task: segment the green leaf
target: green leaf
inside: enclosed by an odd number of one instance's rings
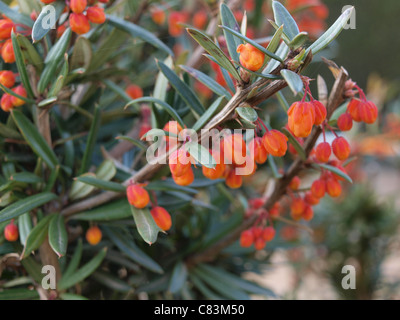
[[[82,68],[86,70],[89,68],[92,58],[93,52],[92,54],[92,49],[90,41],[86,38],[82,36],[81,36],[75,41],[73,52],[71,58],[71,70]]]
[[[19,236],[20,242],[23,246],[24,245],[27,237],[31,231],[32,229],[32,223],[31,218],[29,212],[26,212],[18,217],[18,222]]]
[[[198,190],[188,187],[176,185],[174,181],[172,179],[168,178],[164,180],[153,181],[149,183],[146,187],[146,190],[159,191],[179,191],[193,194],[197,194]]]
[[[327,164],[317,163],[313,166],[325,169],[339,176],[344,179],[350,183],[353,183],[352,179],[347,174],[336,167]]]
[[[343,29],[353,12],[354,7],[351,7],[343,12],[341,15],[329,29],[321,36],[307,49],[306,54],[307,55],[311,49],[312,54],[314,55],[321,51],[323,49],[338,36]]]
[[[223,102],[224,98],[225,97],[218,97],[220,98],[216,99],[206,111],[196,122],[193,126],[192,129],[196,131],[199,131],[211,118],[220,108]]]
[[[239,117],[245,120],[250,122],[254,122],[258,119],[258,115],[256,111],[253,108],[249,107],[239,107],[235,109],[236,113],[240,116]]]
[[[41,12],[35,22],[32,29],[32,39],[34,43],[38,41],[45,37],[49,31],[51,31],[54,26],[49,25],[50,20],[50,16],[55,8],[55,23],[59,19],[65,7],[65,3],[62,1],[58,1],[50,5],[52,6],[44,6]]]
[[[217,45],[205,34],[198,30],[189,28],[188,27],[187,31],[199,44],[201,46],[218,62],[218,64],[228,71],[236,80],[241,80],[240,76],[233,64],[229,59]]]
[[[76,271],[79,265],[82,255],[82,240],[80,239],[79,238],[78,243],[75,249],[72,257],[69,263],[67,268],[63,274],[63,276],[68,278],[71,275]]]
[[[228,90],[227,90],[213,79],[207,75],[196,69],[187,66],[181,65],[179,67],[190,75],[194,77],[194,78],[202,83],[215,93],[220,96],[224,96],[227,100],[230,100],[232,96]]]
[[[280,59],[285,59],[290,49],[289,48],[284,41],[279,46],[276,52],[276,55],[280,57],[282,58]],[[262,73],[265,74],[269,74],[277,68],[280,64],[280,62],[275,60],[270,60],[265,68]]]
[[[43,205],[44,204],[56,199],[58,197],[52,193],[46,193],[42,193],[27,197],[12,204],[0,211],[0,222],[6,221],[17,217],[23,214]]]
[[[86,184],[88,184],[100,189],[105,190],[117,192],[125,192],[126,190],[125,186],[119,183],[98,179],[92,176],[80,176],[82,177],[78,177],[75,179]]]
[[[221,20],[222,24],[227,27],[240,33],[240,28],[232,12],[227,5],[222,2],[220,8]],[[230,56],[234,61],[239,61],[239,55],[237,52],[237,47],[244,42],[240,38],[234,37],[228,32],[224,29],[224,34]]]
[[[272,6],[274,14],[274,18],[277,25],[279,26],[283,25],[283,31],[290,40],[293,40],[299,32],[299,29],[296,22],[287,10],[281,3],[277,1],[273,1]]]
[[[12,44],[13,46],[16,63],[20,78],[23,85],[27,92],[28,97],[30,98],[34,97],[34,94],[31,87],[29,79],[27,70],[26,69],[26,64],[23,58],[22,52],[18,41],[15,33],[12,30],[11,34]]]
[[[189,86],[179,78],[177,74],[171,69],[162,62],[157,60],[157,65],[160,70],[166,77],[169,81],[172,86],[181,97],[191,109],[194,113],[200,116],[205,112],[205,110],[198,98]]]
[[[299,32],[301,33],[297,34],[289,44],[289,47],[294,50],[300,47],[309,39],[308,34],[307,32]]]
[[[61,278],[58,284],[58,290],[65,290],[82,281],[92,274],[100,265],[104,258],[107,252],[107,248],[103,248],[96,256],[82,267],[66,277],[65,275]]]
[[[33,26],[33,21],[27,16],[18,12],[18,11],[12,9],[2,1],[0,1],[0,12],[16,23],[18,23],[31,27]]]
[[[135,245],[134,242],[121,235],[118,231],[108,227],[104,227],[103,229],[110,239],[119,249],[123,253],[135,262],[149,270],[159,274],[163,274],[163,269],[152,259],[148,256]]]
[[[182,128],[186,126],[185,125],[183,121],[176,111],[176,110],[167,103],[163,101],[156,98],[148,97],[143,97],[130,101],[125,107],[125,108],[129,106],[137,103],[146,102],[151,102],[159,105],[164,109],[165,109],[170,116],[180,124]]]
[[[77,180],[74,180],[71,186],[69,194],[69,199],[74,200],[80,199],[85,197],[89,194],[95,189],[92,185],[89,185]],[[82,175],[81,176],[81,177],[90,176],[94,176],[94,174],[92,173],[87,173]]]
[[[48,235],[49,239],[49,243],[51,247],[58,256],[60,258],[66,254],[68,241],[68,236],[65,224],[64,217],[60,214],[54,216],[50,223],[49,228]]]
[[[58,160],[54,152],[51,148],[47,143],[43,137],[32,123],[21,111],[13,109],[11,113],[14,120],[18,128],[26,141],[38,157],[42,158],[45,163],[53,170],[57,164],[58,166]]]
[[[80,173],[81,174],[87,171],[89,167],[94,149],[96,142],[98,132],[100,127],[101,119],[101,113],[100,108],[97,104],[95,107],[93,120],[91,125],[86,144],[85,152],[84,153],[81,166],[79,171]]]
[[[189,278],[190,276],[190,279],[193,283],[196,288],[207,298],[211,300],[221,300],[224,299],[213,292],[202,282],[200,278],[195,275],[194,273],[190,273]]]
[[[72,32],[70,28],[67,28],[63,34],[54,46],[50,50],[47,55],[45,61],[45,67],[41,75],[40,79],[38,83],[38,92],[43,93],[49,83],[54,79],[56,72],[57,67],[63,58],[69,44]]]
[[[55,216],[52,214],[47,216],[46,216],[40,220],[36,226],[32,229],[27,238],[25,244],[23,251],[21,254],[21,260],[25,258],[31,254],[31,252],[39,248],[40,246],[46,238],[48,234],[48,226],[51,220]]]
[[[133,37],[137,37],[170,55],[170,56],[174,56],[173,51],[153,34],[145,29],[125,20],[111,15],[107,15],[107,19],[109,23],[115,26],[115,27],[128,33]]]
[[[2,123],[0,123],[0,135],[4,137],[5,138],[17,139],[21,139],[22,137],[19,132],[8,126]]]
[[[64,292],[59,295],[62,300],[89,300],[89,299],[83,296],[75,294],[69,293]]]
[[[42,182],[42,178],[41,178],[35,174],[30,172],[21,172],[13,174],[10,178],[10,180],[18,182],[27,183],[33,184],[36,183]]]
[[[142,150],[146,150],[148,148],[142,142],[136,139],[126,136],[119,136],[114,139],[129,141],[127,142],[129,142],[136,146],[140,149]]]
[[[115,201],[99,207],[91,210],[82,212],[72,216],[71,219],[75,220],[96,221],[105,221],[118,220],[126,218],[133,216],[132,215],[129,204],[125,198],[121,200]]]
[[[124,281],[116,277],[111,275],[108,273],[99,271],[95,271],[92,275],[92,278],[101,284],[109,288],[114,291],[128,293],[126,292],[132,291],[132,287],[125,282],[127,281]]]
[[[302,92],[303,88],[303,83],[300,76],[298,74],[287,69],[283,69],[280,73],[287,83],[289,87],[295,95],[296,95],[301,92]]]
[[[104,160],[97,169],[96,172],[96,177],[102,180],[108,181],[112,179],[116,174],[117,172],[114,162],[111,160]]]
[[[103,82],[109,89],[113,91],[121,97],[125,102],[129,102],[132,101],[132,98],[119,86],[113,82],[107,79],[106,78]]]
[[[138,231],[140,235],[143,239],[146,242],[150,245],[156,242],[158,234],[162,230],[158,227],[153,218],[148,208],[142,209],[138,209],[131,205],[131,211]]]
[[[38,299],[39,295],[37,291],[33,289],[32,290],[23,288],[17,288],[13,289],[8,289],[1,291],[0,292],[0,300],[27,300]]]
[[[174,266],[169,284],[168,291],[172,293],[176,293],[180,291],[184,285],[187,278],[188,272],[186,266],[183,262],[180,261]]]
[[[275,179],[280,179],[283,175],[280,173],[279,172],[273,156],[269,155],[267,161],[268,159],[268,163],[272,171],[273,175]]]
[[[295,149],[302,160],[306,160],[307,159],[306,154],[303,148],[297,140],[290,132],[290,131],[285,128],[282,128],[281,131],[287,136],[289,141]]]
[[[21,263],[24,268],[32,279],[34,279],[37,283],[41,283],[42,280],[44,275],[41,273],[42,267],[32,256],[29,256],[22,260],[21,259]]]
[[[285,112],[286,113],[290,107],[286,99],[280,90],[276,94],[278,101],[282,108]]]
[[[245,41],[245,42],[250,44],[271,58],[280,62],[283,62],[283,60],[277,55],[269,51],[265,48],[253,40],[252,40],[241,34],[241,33],[224,26],[221,26],[222,28],[235,36]]]
[[[205,147],[200,144],[196,142],[190,142],[185,144],[186,149],[195,160],[204,166],[208,168],[215,168],[216,164],[216,162],[214,158],[209,151]]]
[[[44,63],[43,59],[29,40],[24,36],[20,34],[17,34],[17,40],[21,49],[23,57],[26,60],[32,65],[34,66],[39,73],[43,71]]]

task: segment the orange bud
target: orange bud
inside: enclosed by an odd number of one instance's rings
[[[345,160],[349,157],[350,153],[350,146],[346,139],[342,137],[337,137],[332,143],[332,148],[333,152],[338,159],[341,160]]]
[[[188,18],[187,13],[183,12],[174,11],[169,14],[168,22],[169,32],[171,36],[176,37],[177,37],[183,34],[184,28],[181,24],[182,23],[186,23],[187,19]]]
[[[257,238],[254,243],[254,246],[256,250],[260,250],[264,249],[266,245],[266,241],[262,238]]]
[[[87,231],[85,236],[87,241],[90,245],[96,245],[101,241],[102,237],[102,233],[100,229],[96,226],[91,226]]]
[[[275,236],[276,232],[274,228],[270,226],[263,229],[262,236],[263,240],[267,241],[268,242],[272,240]]]
[[[340,196],[342,189],[340,184],[337,180],[332,178],[328,178],[326,182],[326,189],[328,194],[332,197],[336,197]]]
[[[313,196],[319,199],[323,197],[324,197],[326,190],[326,184],[324,180],[320,179],[318,179],[313,182],[311,186],[311,192]]]
[[[159,25],[163,25],[165,21],[166,18],[164,10],[161,9],[157,7],[158,8],[155,8],[151,9],[151,15],[153,22]]]
[[[70,0],[70,8],[74,13],[79,14],[83,13],[87,6],[87,0]]]
[[[207,168],[207,167],[203,165],[202,168],[203,175],[208,178],[212,180],[218,179],[222,177],[225,171],[226,167],[220,154],[220,152],[213,150],[211,153],[217,164],[216,164],[215,168]]]
[[[12,91],[20,96],[27,98],[27,93],[25,89],[22,85],[20,85],[12,89]],[[25,103],[25,101],[14,96],[12,96],[11,99],[11,101],[14,107],[18,107],[24,105]]]
[[[369,101],[365,101],[367,102],[362,102],[360,106],[360,110],[359,113],[362,121],[368,124],[371,124],[375,122],[377,118],[378,114],[378,110],[376,106],[373,102]]]
[[[143,137],[146,133],[152,129],[151,125],[149,123],[145,122],[146,123],[142,123],[140,127],[139,137]]]
[[[362,103],[359,99],[352,99],[349,103],[347,107],[347,111],[351,116],[353,120],[357,122],[361,122],[362,120],[360,112],[360,108]]]
[[[17,227],[14,223],[14,220],[12,220],[4,229],[4,236],[7,241],[14,242],[17,240],[19,236],[19,232]]]
[[[14,24],[11,20],[7,19],[1,19],[0,22],[0,40],[6,40],[10,38],[11,36],[11,32],[14,26]]]
[[[225,180],[226,185],[231,188],[234,189],[240,188],[242,184],[242,176],[238,175],[236,175],[234,167],[228,171],[228,174]]]
[[[307,221],[309,221],[313,218],[314,214],[313,209],[310,205],[306,204],[305,210],[303,211],[302,218]]]
[[[297,176],[293,177],[293,178],[289,184],[289,188],[293,190],[298,190],[300,186],[300,184],[301,182],[299,177]]]
[[[97,24],[103,24],[106,20],[106,16],[104,12],[104,9],[100,7],[88,7],[86,15],[90,22]]]
[[[56,36],[58,40],[64,33],[66,29],[66,28],[65,24],[58,26],[56,33]]]
[[[141,186],[134,184],[127,186],[127,198],[129,203],[135,207],[139,209],[141,209],[147,206],[150,200],[150,198],[148,192]]]
[[[323,142],[319,144],[318,144],[316,148],[315,153],[317,159],[322,162],[328,162],[331,154],[331,147],[329,143],[327,142]]]
[[[352,129],[353,123],[352,116],[348,113],[347,112],[340,115],[337,121],[338,128],[342,131],[348,131]]]
[[[12,41],[10,38],[3,43],[3,46],[1,50],[1,55],[4,62],[9,63],[13,63],[16,61],[15,58],[12,42]]]
[[[9,112],[14,106],[12,102],[12,96],[6,93],[5,92],[2,96],[0,103],[2,111]]]
[[[265,54],[250,44],[248,43],[246,44],[240,44],[237,48],[237,52],[240,53],[240,63],[246,68],[252,71],[256,71],[262,67],[264,63],[265,58]]]
[[[11,88],[15,83],[15,76],[13,72],[12,71],[4,70],[5,71],[0,71],[0,83],[4,86],[8,88]]]
[[[179,177],[186,174],[190,169],[191,167],[190,156],[188,152],[182,148],[176,150],[170,154],[169,159],[169,167],[171,172],[175,177]]]
[[[256,137],[250,141],[249,146],[249,150],[252,150],[254,153],[254,159],[256,163],[261,164],[265,163],[267,159],[268,155],[268,153],[264,146],[263,141],[261,137]]]
[[[194,182],[194,174],[192,168],[189,168],[189,169],[186,173],[181,176],[177,177],[173,175],[172,176],[173,179],[176,184],[182,186],[187,186]]]
[[[200,10],[195,13],[193,17],[193,24],[195,28],[199,29],[203,29],[205,26],[207,22],[208,16],[205,10]]]
[[[294,136],[299,137],[306,137],[310,134],[315,121],[315,110],[312,104],[308,102],[296,102],[292,104],[287,113],[288,115],[288,123],[289,129],[293,132]]]
[[[276,157],[280,157],[284,156],[287,150],[287,143],[288,139],[284,134],[277,130],[273,129],[268,132],[266,132],[262,138],[263,142],[263,144],[268,153]]]
[[[71,13],[69,19],[70,26],[72,31],[80,35],[89,32],[90,28],[90,26],[89,19],[83,14]]]
[[[258,209],[262,207],[264,205],[265,201],[263,198],[256,198],[252,199],[249,199],[248,204],[249,202],[250,207],[255,208],[253,209]]]
[[[174,134],[178,136],[181,131],[183,130],[182,128],[177,121],[168,121],[170,122],[166,123],[163,129],[164,130]]]
[[[304,212],[306,205],[303,199],[299,197],[300,198],[294,198],[290,206],[291,211],[291,215],[294,220],[299,220],[301,217],[303,212]]]
[[[246,144],[241,134],[229,134],[223,138],[222,142],[224,161],[224,163],[230,164],[241,165],[246,162]]]
[[[243,247],[249,247],[253,244],[254,240],[254,236],[252,231],[250,230],[246,230],[242,232],[240,236],[240,246]]]
[[[279,202],[276,202],[273,206],[269,211],[269,213],[271,217],[275,217],[280,215],[281,206],[280,206]]]
[[[306,192],[304,199],[305,200],[307,204],[311,205],[315,205],[319,203],[320,199],[316,197],[311,193],[313,192],[310,191]]]
[[[158,227],[165,231],[169,230],[171,228],[172,224],[171,217],[167,210],[162,207],[159,206],[155,207],[150,211],[152,216]]]
[[[317,100],[314,100],[310,102],[314,107],[315,111],[315,119],[314,124],[316,125],[320,125],[326,118],[327,112],[326,108],[321,102]]]

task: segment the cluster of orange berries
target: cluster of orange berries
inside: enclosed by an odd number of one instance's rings
[[[127,187],[126,193],[128,201],[131,205],[138,209],[142,209],[146,207],[150,202],[150,197],[148,192],[145,188],[145,184],[132,184]],[[164,231],[166,231],[170,229],[172,225],[172,221],[170,215],[166,209],[160,206],[154,205],[150,212],[154,220],[158,227]]]
[[[4,70],[0,72],[0,82],[4,87],[12,89],[13,92],[23,97],[27,98],[27,93],[25,89],[21,84],[12,88],[15,84],[16,77],[12,71]],[[6,112],[9,112],[12,108],[21,106],[25,104],[23,100],[12,95],[7,93],[4,93],[1,98],[0,103],[1,109]]]
[[[84,34],[90,31],[90,22],[96,24],[103,24],[106,20],[106,16],[104,12],[104,9],[96,4],[97,2],[104,3],[108,3],[110,0],[70,0],[66,2],[69,4],[69,8],[72,12],[69,16],[69,23],[71,30],[78,34]],[[60,26],[58,32],[57,31],[59,37],[65,29],[65,26]],[[40,1],[46,4],[51,4],[57,0],[42,0]]]
[[[1,56],[4,62],[7,63],[14,63],[15,61],[15,57],[11,38],[11,34],[14,27],[16,26],[13,21],[4,16],[3,17],[0,21],[0,46]]]

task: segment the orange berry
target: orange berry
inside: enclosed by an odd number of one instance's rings
[[[184,175],[177,177],[173,175],[172,176],[173,179],[176,184],[182,186],[187,186],[194,182],[194,174],[192,169],[190,167],[189,169]]]
[[[151,9],[151,17],[154,23],[155,23],[158,25],[163,25],[165,21],[166,17],[165,15],[165,11],[157,7],[155,7]]]
[[[163,130],[164,130],[171,133],[176,135],[177,137],[182,130],[183,130],[182,128],[177,121],[169,121],[168,124],[167,122],[163,128]],[[165,138],[168,140],[168,137]]]
[[[87,0],[70,0],[70,8],[74,13],[79,14],[83,13],[87,6]]]
[[[226,185],[231,188],[234,189],[240,188],[242,184],[242,176],[238,175],[236,175],[234,167],[228,171],[228,174],[225,180]]]
[[[225,171],[226,167],[220,154],[220,152],[213,150],[211,153],[217,164],[216,164],[215,168],[209,168],[203,165],[202,168],[203,175],[208,178],[212,180],[218,179],[222,177]]]
[[[102,237],[102,233],[100,229],[96,226],[93,226],[89,228],[86,233],[86,239],[89,244],[94,246],[95,245],[96,245],[101,241]]]
[[[328,162],[331,155],[331,148],[330,144],[326,142],[321,142],[323,143],[318,144],[315,151],[316,158],[321,162]]]
[[[11,88],[15,83],[15,76],[13,72],[12,71],[4,70],[5,71],[0,71],[0,83],[4,86],[8,88]]]
[[[342,137],[338,137],[332,141],[332,148],[333,152],[335,155],[339,160],[345,160],[349,157],[350,153],[350,146],[346,139]]]
[[[262,238],[257,238],[256,240],[255,238],[254,246],[256,250],[260,250],[264,249],[266,245],[266,241]]]
[[[287,112],[288,116],[288,125],[290,129],[294,136],[299,137],[306,137],[310,134],[315,121],[315,110],[312,104],[308,102],[294,102],[291,106]]]
[[[263,241],[264,240],[268,242],[272,240],[275,236],[276,232],[274,228],[270,226],[264,228],[262,234]]]
[[[203,29],[205,26],[207,22],[208,16],[205,10],[200,10],[195,13],[193,17],[193,24],[195,28],[199,29]]]
[[[306,205],[303,199],[299,197],[293,199],[291,204],[290,207],[291,211],[291,215],[294,220],[298,220],[302,217],[301,216],[305,209]]]
[[[326,181],[326,190],[328,194],[332,197],[339,197],[342,191],[341,185],[340,184],[336,179],[332,178],[328,178]]]
[[[326,190],[326,184],[324,180],[320,179],[318,179],[313,182],[311,186],[311,192],[313,196],[319,199],[323,197],[324,197]]]
[[[279,202],[276,202],[273,206],[269,211],[270,216],[275,217],[280,215],[281,206],[280,206]]]
[[[41,2],[45,4],[49,4],[54,2],[57,0],[40,0]]]
[[[125,90],[125,93],[130,97],[133,99],[137,99],[143,97],[143,91],[141,87],[137,85],[133,84],[129,84]]]
[[[360,104],[360,116],[362,121],[368,124],[371,124],[375,122],[377,118],[378,114],[378,110],[376,106],[373,102],[369,101],[367,101]]]
[[[141,209],[147,206],[150,200],[150,198],[148,192],[141,186],[136,184],[132,184],[127,187],[127,198],[129,203],[135,207],[139,209]]]
[[[58,26],[56,33],[56,36],[58,40],[64,33],[66,29],[66,28],[65,24]]]
[[[169,167],[171,172],[173,176],[178,177],[184,175],[189,171],[191,167],[190,156],[188,152],[183,148],[179,148],[181,149],[176,150],[170,154],[169,159]]]
[[[306,193],[304,199],[306,203],[310,205],[314,205],[318,204],[320,200],[318,200],[320,199],[316,197],[311,193],[313,192],[309,191],[307,192]]]
[[[162,207],[159,206],[155,207],[150,211],[153,218],[156,223],[160,229],[166,231],[170,229],[172,225],[171,217],[167,210]]]
[[[249,247],[253,244],[254,240],[254,236],[252,231],[250,230],[246,230],[242,232],[240,236],[240,246],[243,247]]]
[[[342,131],[348,131],[352,129],[353,123],[352,116],[348,113],[347,112],[340,115],[337,121],[338,128]]]
[[[265,58],[265,54],[250,44],[248,43],[246,44],[240,44],[237,48],[237,52],[240,53],[240,63],[246,68],[252,71],[256,71],[258,70],[263,66]]]
[[[250,152],[254,152],[254,159],[257,164],[262,164],[266,162],[268,155],[268,153],[264,146],[263,141],[261,137],[255,137],[255,138],[251,140],[249,144],[249,148]]]
[[[293,190],[298,190],[300,186],[301,182],[299,177],[297,176],[293,177],[293,178],[289,184],[289,188]]]
[[[313,217],[314,215],[313,208],[309,205],[307,203],[305,209],[302,214],[302,218],[307,221],[310,221]]]
[[[12,89],[12,91],[20,96],[27,98],[27,93],[25,89],[22,85],[20,85]],[[11,99],[11,101],[14,107],[18,107],[24,105],[25,103],[25,101],[14,96],[12,96]]]
[[[228,164],[241,165],[246,162],[246,144],[241,134],[230,134],[223,137],[222,143],[221,145],[222,149],[222,153],[224,157],[224,163]]]
[[[88,8],[86,14],[90,22],[97,24],[103,24],[106,20],[106,16],[104,12],[104,9],[100,7],[96,7],[94,6]]]
[[[181,24],[182,22],[182,24],[187,22],[188,17],[187,13],[183,12],[182,12],[175,11],[171,12],[168,18],[168,22],[169,32],[171,36],[176,37],[177,37],[183,34],[184,28]]]
[[[70,26],[72,31],[80,35],[89,32],[90,28],[90,25],[89,20],[84,14],[80,13],[71,13],[69,19]]]
[[[151,125],[148,123],[146,122],[141,124],[139,133],[139,137],[143,137],[146,133],[152,129]]]
[[[360,109],[362,102],[358,99],[353,98],[349,103],[347,107],[347,111],[351,116],[353,120],[357,122],[361,122],[362,120],[361,116]]]
[[[16,61],[15,58],[12,42],[12,40],[11,39],[7,39],[3,44],[1,51],[1,56],[5,63],[13,63]]]
[[[287,143],[288,139],[284,134],[277,130],[273,129],[268,132],[266,132],[262,138],[263,142],[263,144],[268,153],[276,157],[281,157],[285,155],[287,150]]]
[[[0,40],[5,40],[10,39],[11,35],[11,32],[14,26],[14,24],[11,20],[7,19],[1,19],[0,22]]]
[[[0,103],[2,111],[9,112],[14,106],[12,102],[12,96],[6,93],[5,92],[2,96]]]
[[[249,206],[255,209],[259,209],[260,208],[265,204],[265,200],[262,198],[255,198],[253,199],[249,199],[248,204],[249,202]]]
[[[314,100],[310,102],[313,106],[315,110],[315,118],[314,125],[320,125],[326,118],[327,112],[326,108],[321,102],[317,100]]]
[[[19,235],[19,232],[17,227],[14,223],[14,220],[10,220],[12,221],[4,228],[4,236],[7,241],[14,242],[18,239]]]

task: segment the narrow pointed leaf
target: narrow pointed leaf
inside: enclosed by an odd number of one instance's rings
[[[28,183],[32,184],[41,182],[42,180],[40,177],[33,173],[29,172],[20,172],[13,174],[10,178],[10,180],[18,182]]]
[[[114,182],[102,180],[94,177],[92,176],[80,176],[82,177],[77,177],[76,180],[103,190],[105,190],[117,192],[124,192],[127,190],[126,189],[122,184]]]
[[[58,1],[50,5],[52,6],[44,6],[41,12],[35,21],[32,30],[32,39],[34,43],[40,40],[46,36],[48,32],[52,30],[55,26],[49,25],[51,19],[51,14],[55,11],[54,23],[58,20],[62,13],[65,7],[65,3],[62,1]]]
[[[175,266],[172,272],[172,273],[168,289],[168,291],[172,293],[176,293],[180,291],[184,285],[187,278],[188,272],[186,266],[183,262],[179,261]]]
[[[111,160],[104,160],[97,169],[96,172],[96,176],[97,178],[102,180],[109,181],[116,175],[117,171],[117,170],[113,161]]]
[[[296,95],[301,92],[302,92],[303,88],[303,82],[300,76],[296,73],[287,69],[283,69],[280,73],[287,83],[289,87],[295,95]]]
[[[186,149],[195,160],[204,166],[208,168],[215,168],[216,164],[216,162],[214,158],[206,148],[200,144],[196,142],[190,142],[184,145]]]
[[[289,47],[293,49],[296,49],[302,46],[308,39],[308,33],[306,32],[299,32],[301,33],[297,34],[289,44]]]
[[[284,32],[290,40],[293,40],[299,32],[299,29],[296,22],[291,15],[287,10],[281,3],[277,1],[273,1],[272,6],[274,14],[275,23],[279,26],[284,25],[283,30]]]
[[[21,49],[23,57],[26,60],[32,65],[40,72],[43,70],[44,64],[43,58],[41,56],[36,49],[32,44],[30,40],[24,36],[20,34],[17,34],[17,40]]]
[[[222,105],[222,103],[224,99],[224,97],[218,97],[220,98],[216,99],[206,111],[196,122],[193,126],[192,129],[196,131],[200,130],[211,118],[219,109]]]
[[[130,206],[135,223],[138,231],[140,235],[143,239],[146,242],[150,245],[156,242],[158,234],[162,230],[158,227],[153,218],[148,208],[142,209],[138,209],[133,206]]]
[[[91,210],[82,212],[72,216],[71,219],[77,220],[96,221],[109,221],[122,219],[131,217],[132,215],[129,204],[125,199],[120,200],[116,201],[110,203]]]
[[[16,23],[18,23],[31,27],[33,26],[33,21],[27,16],[18,12],[18,11],[12,9],[2,1],[0,1],[0,12]]]
[[[72,257],[64,273],[63,274],[64,277],[68,277],[75,272],[79,265],[81,259],[83,248],[81,239],[79,239],[77,245],[75,249]]]
[[[31,231],[32,229],[32,221],[29,212],[26,212],[18,217],[18,223],[19,235],[19,239],[21,244],[24,245],[27,237]]]
[[[119,140],[124,140],[129,142],[136,146],[142,150],[146,150],[147,148],[142,142],[136,139],[126,136],[119,136],[115,138]]]
[[[77,69],[79,68],[83,68],[87,70],[89,68],[92,58],[93,53],[92,50],[90,41],[86,38],[81,36],[75,41],[73,52],[71,58],[71,70]]]
[[[234,15],[227,5],[222,2],[220,8],[221,20],[222,24],[227,27],[239,33],[241,32],[240,28],[238,24]],[[242,39],[232,36],[228,31],[224,30],[224,34],[230,56],[234,61],[239,61],[239,55],[237,52],[237,47],[243,43]]]
[[[68,236],[65,224],[64,217],[60,214],[54,216],[52,220],[50,221],[48,235],[49,239],[49,243],[51,247],[58,256],[60,258],[66,254],[68,241]]]
[[[289,48],[284,41],[279,46],[276,52],[276,56],[277,54],[282,60],[285,59],[290,49]],[[280,62],[275,60],[270,60],[265,68],[262,73],[265,74],[269,74],[277,68],[280,64]]]

